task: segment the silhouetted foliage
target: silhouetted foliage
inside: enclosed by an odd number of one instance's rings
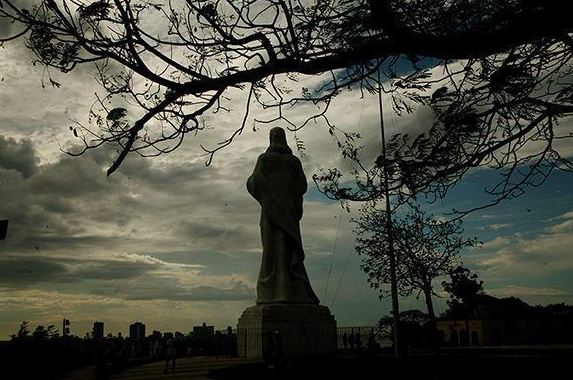
[[[432,325],[430,317],[425,313],[417,309],[401,311],[400,314],[400,323],[399,327],[401,336],[402,344],[406,347],[414,348],[427,346],[429,342],[429,335],[432,330]],[[376,328],[376,333],[383,339],[388,339],[394,342],[393,325],[393,318],[390,316],[383,316],[378,322]]]
[[[447,221],[437,221],[433,215],[427,215],[419,205],[414,204],[400,217],[395,217],[391,228],[396,255],[396,269],[397,287],[403,297],[415,294],[418,299],[421,294],[425,298],[428,314],[431,320],[436,320],[431,296],[439,296],[434,292],[433,281],[437,278],[450,273],[458,260],[458,252],[465,247],[471,247],[477,244],[477,240],[463,237],[463,229],[461,220]],[[360,209],[360,216],[355,220],[356,246],[356,251],[363,256],[363,263],[361,267],[368,276],[368,283],[379,292],[383,296],[390,291],[383,286],[390,282],[390,269],[388,251],[389,238],[388,233],[386,211],[379,209],[376,203],[369,202]]]
[[[20,326],[19,330],[16,335],[12,335],[12,339],[19,339],[21,340],[29,338],[29,332],[28,325],[28,321],[23,321]]]
[[[379,91],[377,74],[382,66],[385,91],[392,94],[393,108],[399,113],[412,112],[420,105],[432,107],[436,116],[423,136],[395,136],[386,162],[378,160],[371,172],[363,166],[366,190],[354,192],[335,188],[326,190],[334,198],[379,198],[379,181],[369,181],[381,165],[394,168],[393,190],[405,189],[432,197],[441,196],[471,168],[489,166],[503,171],[502,181],[488,189],[495,201],[520,195],[526,185],[539,185],[554,168],[571,169],[571,162],[561,157],[553,143],[569,135],[560,134],[558,122],[573,113],[571,70],[573,22],[559,3],[536,0],[483,1],[325,0],[312,2],[275,0],[245,2],[204,0],[173,2],[147,1],[36,1],[31,9],[20,9],[14,0],[0,1],[0,15],[22,28],[0,42],[24,36],[38,63],[67,73],[84,64],[95,65],[96,77],[107,93],[91,107],[89,125],[79,124],[73,131],[88,149],[111,143],[119,152],[107,174],[114,172],[130,151],[145,155],[158,155],[176,150],[186,135],[194,136],[205,129],[207,112],[229,111],[237,91],[248,91],[244,115],[236,130],[214,147],[204,147],[208,162],[244,130],[252,103],[266,110],[266,119],[253,121],[253,129],[258,124],[281,122],[294,131],[314,121],[322,121],[339,142],[353,136],[329,121],[327,111],[333,99],[344,89],[372,92]],[[124,123],[107,125],[108,102],[126,98],[144,114]],[[296,87],[302,75],[323,75],[314,85]],[[298,118],[302,104],[311,105],[308,117]],[[348,147],[351,159],[356,148]],[[51,85],[61,85],[50,77]],[[399,69],[411,65],[409,72]]]
[[[35,341],[43,341],[57,339],[60,337],[58,330],[56,329],[54,325],[48,325],[47,327],[43,325],[39,325],[30,333],[28,321],[23,321],[20,325],[19,330],[16,334],[12,334],[11,337],[12,340],[27,340],[31,339]]]
[[[89,365],[93,357],[90,342],[70,335],[60,336],[54,325],[39,325],[30,333],[28,321],[23,321],[17,333],[11,335],[11,340],[6,342],[0,341],[0,363],[3,369],[3,378],[50,379],[57,378],[57,374],[67,370]]]
[[[59,335],[54,325],[50,325],[46,327],[42,325],[38,325],[34,331],[32,333],[32,338],[37,341],[43,341],[51,339],[53,339],[59,336]]]
[[[450,294],[450,300],[446,301],[450,309],[446,311],[446,315],[450,317],[467,317],[472,316],[477,302],[479,298],[483,294],[483,281],[478,281],[478,276],[463,266],[459,265],[449,273],[450,281],[443,281],[442,285],[445,291]]]
[[[562,303],[557,304],[539,305],[535,307],[539,313],[543,316],[549,317],[568,318],[573,318],[573,305]]]

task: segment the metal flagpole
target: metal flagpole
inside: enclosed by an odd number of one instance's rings
[[[397,287],[396,278],[396,265],[392,226],[392,215],[390,202],[389,181],[386,159],[386,149],[384,123],[382,97],[382,86],[380,76],[380,65],[378,71],[378,94],[380,118],[382,149],[382,154],[384,161],[383,176],[386,205],[386,228],[388,239],[388,252],[390,264],[391,297],[392,303],[394,342],[395,355],[398,360],[401,356],[401,351],[399,335],[399,308]]]

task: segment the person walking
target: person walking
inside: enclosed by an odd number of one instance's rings
[[[360,333],[356,331],[354,339],[356,347],[358,350],[362,349],[362,345]]]
[[[176,343],[175,339],[171,338],[169,339],[168,339],[166,343],[167,347],[166,358],[164,373],[167,373],[168,369],[169,361],[172,361],[172,373],[173,371],[174,373],[176,356],[177,352],[176,347]]]
[[[281,334],[278,329],[275,333],[275,339],[274,337],[275,343],[275,362],[276,372],[281,376],[285,369],[285,355],[282,338]]]
[[[350,349],[353,350],[354,350],[355,344],[355,336],[353,330],[352,330],[349,336],[349,341]]]

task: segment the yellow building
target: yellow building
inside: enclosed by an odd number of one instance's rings
[[[440,336],[440,340],[448,345],[456,347],[461,346],[480,346],[484,344],[484,321],[479,319],[468,320],[466,326],[466,320],[439,320],[437,323],[438,332]]]
[[[451,319],[442,318],[438,320],[437,325],[442,344],[455,347],[480,346],[539,344],[573,343],[573,318],[565,316],[553,316],[542,313],[539,308],[535,308],[516,298],[512,297],[500,299],[486,295],[481,295],[473,315],[467,318]]]

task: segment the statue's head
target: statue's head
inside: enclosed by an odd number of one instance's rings
[[[275,152],[285,154],[285,153],[292,154],[292,150],[288,145],[285,132],[283,128],[279,127],[275,127],[270,130],[270,145],[266,152]]]

